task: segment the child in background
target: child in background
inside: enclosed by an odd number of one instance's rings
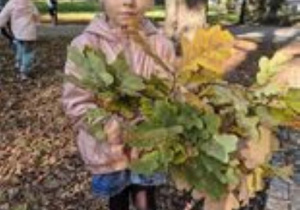
[[[66,114],[71,118],[77,133],[77,142],[79,150],[87,168],[92,172],[92,189],[95,194],[109,198],[109,206],[110,210],[129,210],[130,197],[138,210],[156,210],[155,195],[155,186],[165,183],[165,176],[162,174],[156,174],[150,177],[137,174],[129,170],[128,166],[130,159],[134,157],[133,152],[125,151],[122,136],[121,124],[126,123],[121,116],[114,116],[104,124],[104,130],[106,134],[106,139],[102,141],[97,140],[87,131],[86,126],[82,120],[87,110],[97,106],[93,101],[93,93],[83,89],[67,81],[64,85],[64,91],[62,100]],[[104,52],[108,63],[114,61],[119,53],[123,52],[133,71],[142,77],[148,78],[154,74],[165,77],[163,70],[157,65],[153,59],[144,52],[140,45],[131,40],[124,32],[124,28],[128,27],[130,20],[134,19],[138,20],[140,33],[144,36],[157,55],[169,63],[175,62],[175,54],[172,43],[159,32],[150,21],[144,18],[144,12],[153,6],[155,0],[103,0],[99,2],[103,4],[104,14],[96,16],[82,34],[74,40],[71,45],[82,50],[87,47]],[[65,67],[65,73],[68,75],[73,75],[80,78],[80,72],[83,72],[72,61],[68,60]]]
[[[20,79],[24,80],[28,79],[28,76],[31,70],[31,66],[33,61],[34,55],[34,45],[37,38],[37,24],[39,15],[37,9],[31,0],[9,0],[3,9],[0,14],[0,28],[5,27],[9,22],[14,39],[13,41],[16,54],[16,61],[15,66],[18,70],[20,74]]]
[[[12,33],[10,29],[10,25],[8,22],[6,26],[0,28],[1,32],[2,35],[9,41],[9,45],[12,46],[13,41],[13,37]],[[0,12],[1,12],[8,1],[9,0],[0,0]]]

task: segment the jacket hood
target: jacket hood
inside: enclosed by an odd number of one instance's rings
[[[116,42],[118,42],[122,36],[122,35],[121,31],[111,27],[107,22],[106,20],[106,16],[102,14],[100,14],[96,16],[95,17],[87,27],[84,32],[91,33],[101,37],[109,41]],[[153,24],[150,20],[144,19],[143,18],[142,25],[142,31],[146,34],[144,35],[148,36],[154,35],[160,32],[158,30]]]

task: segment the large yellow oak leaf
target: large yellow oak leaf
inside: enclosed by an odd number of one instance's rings
[[[181,41],[182,51],[182,68],[184,71],[188,70],[197,71],[199,68],[199,66],[207,70],[212,71],[220,75],[224,75],[224,63],[230,58],[232,54],[234,38],[228,31],[224,30],[219,26],[214,26],[207,29],[198,29],[193,39],[189,39],[184,36]]]

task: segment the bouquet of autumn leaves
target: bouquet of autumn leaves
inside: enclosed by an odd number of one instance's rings
[[[132,169],[139,173],[150,175],[157,172],[165,172],[171,177],[178,189],[188,191],[196,198],[205,198],[205,210],[227,210],[236,209],[247,204],[256,192],[263,190],[264,186],[264,179],[270,176],[287,174],[287,168],[275,168],[268,164],[273,151],[277,148],[277,141],[274,134],[279,124],[297,127],[299,121],[300,105],[300,89],[280,83],[276,78],[280,71],[280,66],[293,58],[278,52],[271,59],[264,57],[260,59],[256,82],[248,88],[238,84],[231,84],[222,79],[224,62],[232,56],[233,36],[228,32],[223,30],[218,26],[207,29],[199,29],[192,40],[182,38],[182,57],[180,65],[173,67],[177,70],[173,74],[164,62],[152,50],[145,40],[137,33],[131,33],[131,38],[142,46],[147,54],[153,58],[167,73],[171,74],[170,79],[163,79],[153,76],[148,79],[144,79],[134,74],[121,53],[113,63],[107,64],[104,53],[87,48],[81,51],[75,48],[69,48],[68,57],[82,69],[82,78],[68,77],[69,81],[73,82],[77,85],[94,93],[95,101],[100,107],[90,110],[86,115],[86,120],[91,132],[98,140],[105,139],[103,129],[98,122],[117,114],[123,116],[128,123],[123,125],[125,133],[124,139],[127,145],[139,151],[140,157],[131,164]],[[138,123],[132,123],[137,116],[142,120]]]

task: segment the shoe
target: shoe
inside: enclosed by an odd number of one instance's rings
[[[20,67],[20,66],[19,62],[16,62],[14,66],[16,68],[14,69],[19,69]]]

